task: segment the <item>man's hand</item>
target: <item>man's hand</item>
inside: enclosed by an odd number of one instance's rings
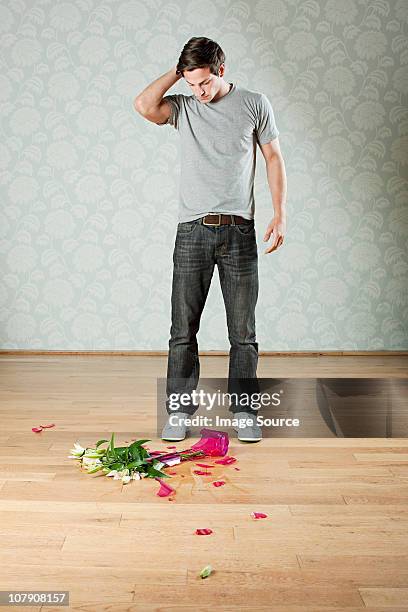
[[[284,236],[286,232],[286,219],[283,217],[279,217],[275,216],[269,224],[265,233],[263,240],[265,242],[267,242],[272,234],[273,240],[271,245],[263,254],[271,253],[283,244]]]

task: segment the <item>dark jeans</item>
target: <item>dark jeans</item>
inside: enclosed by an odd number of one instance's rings
[[[256,373],[258,358],[258,345],[255,332],[255,310],[258,294],[258,256],[254,220],[248,220],[245,224],[210,227],[202,224],[202,218],[191,222],[179,223],[173,255],[172,308],[172,318],[169,345],[166,392],[166,410],[170,415],[169,398],[170,394],[190,393],[197,388],[200,371],[197,340],[196,336],[216,263],[217,264],[226,313],[230,346],[229,359],[228,393],[239,392],[247,394],[259,391]],[[198,408],[191,397],[187,405],[182,405],[176,410],[193,415]],[[251,409],[250,405],[243,407],[231,399],[230,412],[245,411],[256,415],[257,411]]]

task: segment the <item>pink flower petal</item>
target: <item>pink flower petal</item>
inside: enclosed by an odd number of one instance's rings
[[[212,530],[208,528],[203,528],[205,529],[196,529],[195,534],[200,535],[209,535],[214,532]]]
[[[219,487],[225,484],[225,481],[215,481],[212,483],[215,487]]]
[[[42,431],[42,427],[40,425],[40,428],[35,428],[37,427],[32,428],[32,431],[36,433],[38,433]]]
[[[200,467],[208,468],[212,468],[214,467],[213,465],[198,463],[194,464]]]
[[[258,512],[251,512],[251,515],[254,519],[267,518],[268,515],[264,513]]]
[[[206,471],[198,470],[193,470],[193,473],[199,475],[210,475],[212,474]]]
[[[233,463],[237,461],[237,459],[231,456],[227,456],[220,460],[216,460],[215,463],[224,465],[228,465]]]
[[[42,427],[43,429],[47,428],[51,428],[55,426],[55,424],[51,424],[49,425],[44,425],[46,426],[40,425],[40,427]]]
[[[154,478],[162,485],[157,493],[157,495],[163,497],[167,496],[171,493],[173,493],[176,491],[161,479],[158,477]]]

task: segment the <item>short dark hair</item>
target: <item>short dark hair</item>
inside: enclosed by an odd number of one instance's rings
[[[184,46],[179,58],[176,68],[177,74],[182,74],[185,70],[190,71],[199,68],[209,67],[211,73],[218,76],[219,68],[225,61],[225,54],[219,45],[214,41],[205,37],[191,37]]]

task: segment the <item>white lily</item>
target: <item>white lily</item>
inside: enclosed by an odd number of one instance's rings
[[[117,470],[113,470],[111,471],[107,474],[105,474],[109,477],[115,476],[117,474]]]
[[[82,463],[84,467],[88,469],[88,468],[91,469],[97,466],[102,464],[102,462],[98,459],[91,458],[84,456],[82,459]]]
[[[79,443],[75,442],[74,444],[74,448],[70,449],[71,455],[70,454],[69,458],[79,459],[83,456],[86,450],[86,449],[82,447]]]
[[[135,471],[133,475],[133,479],[136,480],[140,480],[141,478],[141,476],[139,472],[137,471]]]
[[[122,477],[122,482],[126,484],[132,479],[130,475],[127,474]]]

